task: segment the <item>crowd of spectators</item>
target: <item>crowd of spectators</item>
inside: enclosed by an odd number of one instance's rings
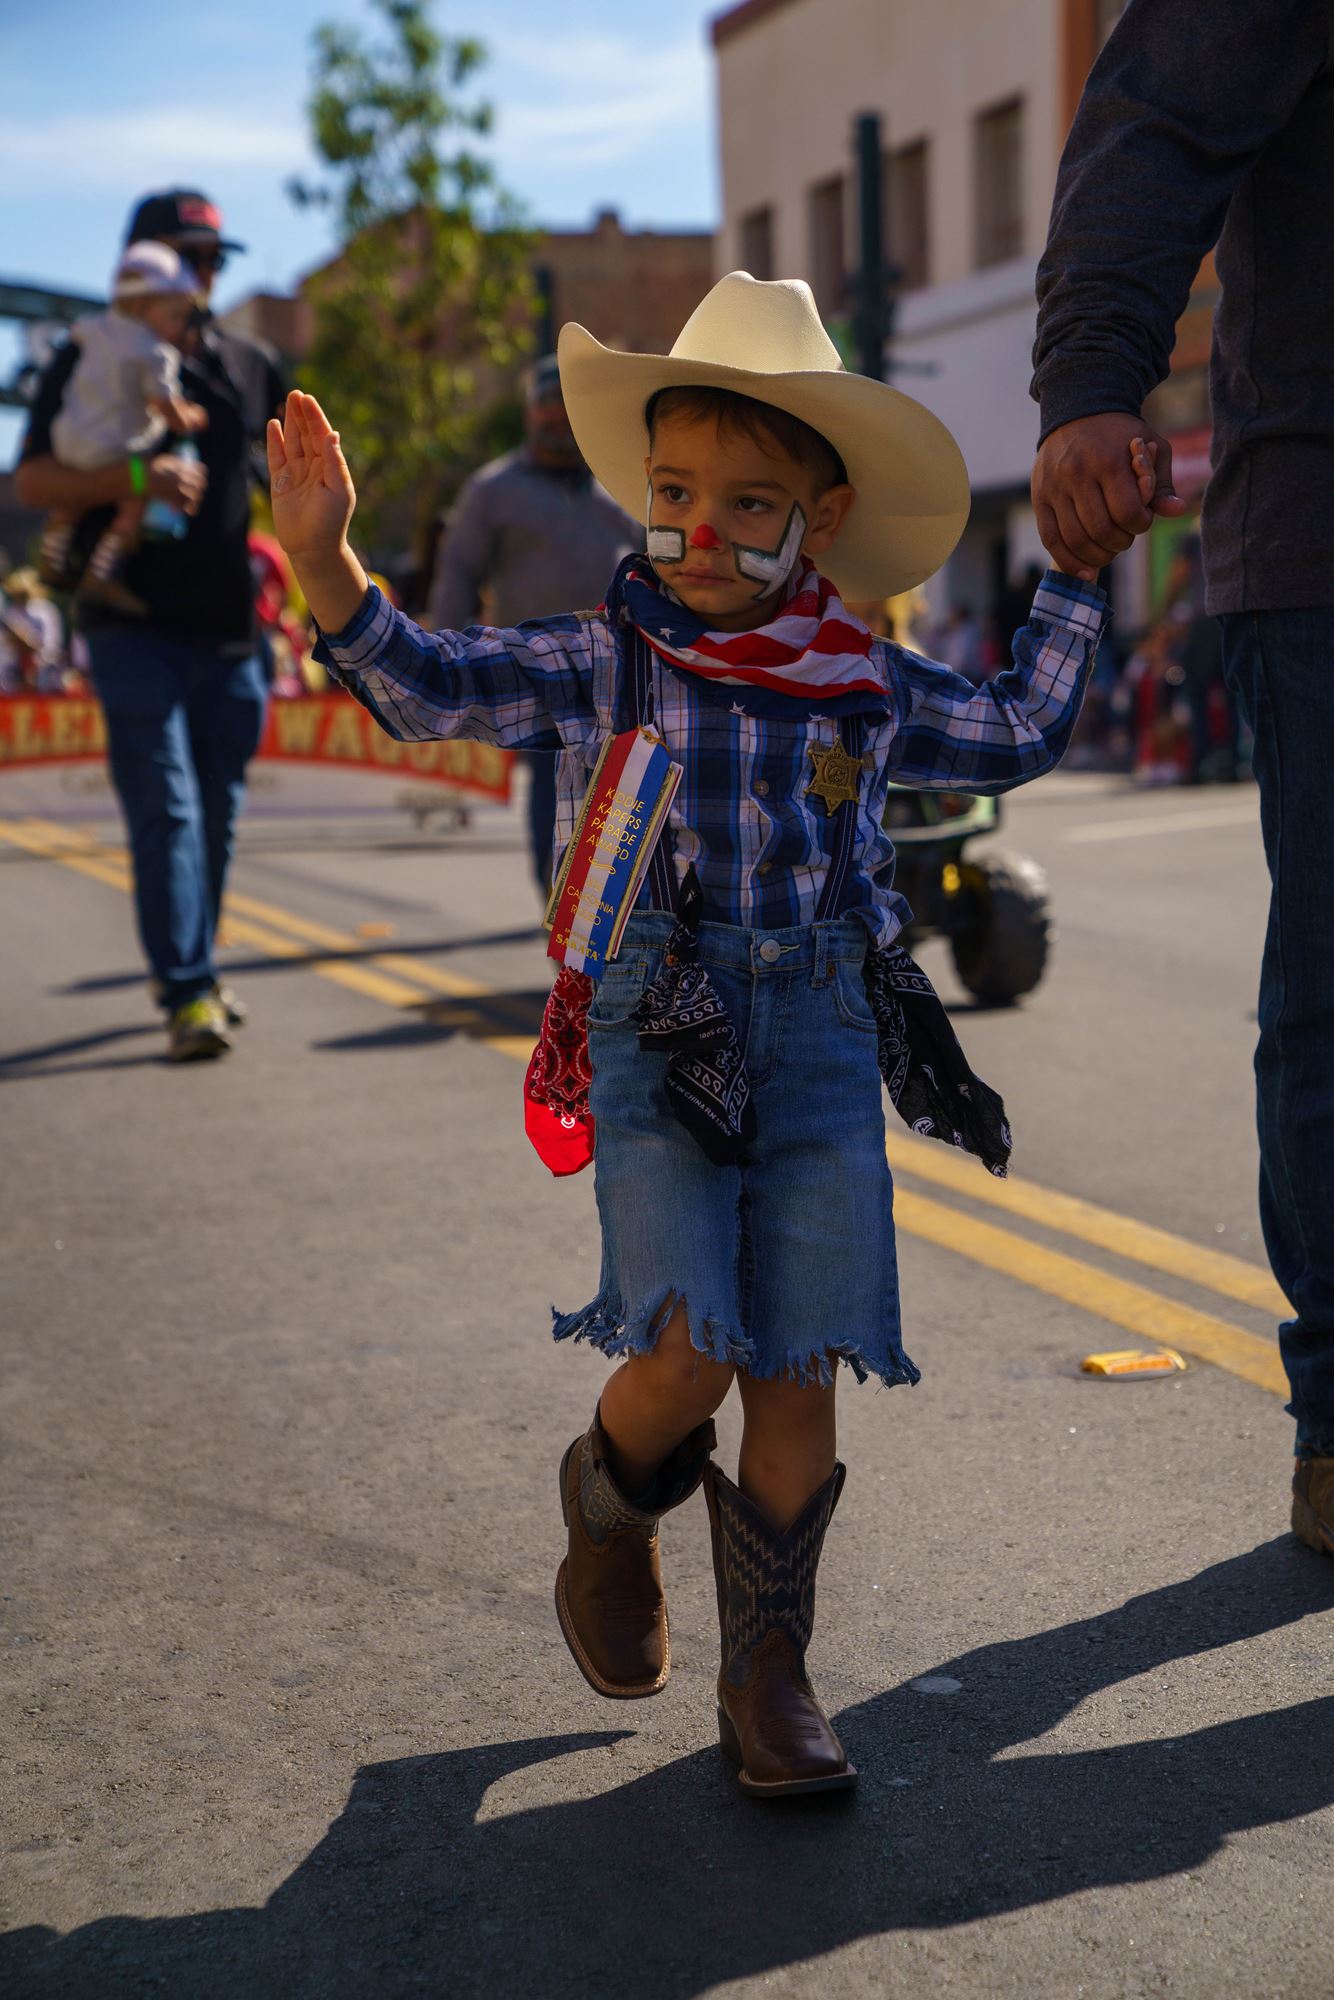
[[[1153,785],[1230,782],[1248,773],[1246,735],[1223,679],[1218,624],[1201,610],[1195,545],[1188,541],[1166,575],[1158,613],[1148,626],[1125,642],[1119,633],[1104,644],[1068,760],[1069,768],[1120,771]],[[71,628],[65,604],[45,590],[34,567],[11,565],[0,551],[0,696],[91,694],[86,642]],[[327,692],[327,679],[312,657],[307,612],[273,537],[257,529],[250,539],[260,650],[274,697],[281,698]],[[969,604],[957,601],[934,623],[921,599],[909,607],[890,607],[896,635],[979,683],[991,678],[1009,663],[1009,620],[1023,616],[1006,601],[991,617],[979,616]]]

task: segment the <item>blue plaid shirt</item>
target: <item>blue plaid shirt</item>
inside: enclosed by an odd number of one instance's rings
[[[887,640],[873,646],[889,688],[889,713],[867,725],[855,860],[841,912],[862,918],[877,945],[889,944],[912,918],[908,904],[892,887],[893,845],[881,825],[889,784],[998,794],[1051,770],[1067,747],[1108,610],[1102,591],[1049,570],[1036,594],[1030,621],[1013,638],[1013,667],[981,687]],[[508,629],[479,627],[429,634],[408,620],[373,585],[345,630],[322,638],[316,654],[392,736],[401,739],[468,737],[507,747],[559,750],[556,852],[562,853],[603,740],[626,722],[617,644],[604,613],[553,616]],[[835,822],[806,789],[814,769],[809,749],[840,741],[836,720],[757,717],[653,658],[654,726],[684,771],[671,819],[678,876],[693,862],[703,890],[706,918],[746,928],[780,928],[813,922],[832,853]]]

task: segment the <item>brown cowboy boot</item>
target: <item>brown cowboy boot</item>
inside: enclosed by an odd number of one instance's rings
[[[718,1682],[719,1726],[723,1750],[740,1764],[739,1783],[750,1794],[771,1797],[844,1788],[856,1783],[856,1772],[814,1694],[805,1670],[805,1653],[813,1628],[816,1573],[825,1534],[842,1488],[846,1470],[840,1462],[785,1533],[779,1534],[749,1499],[710,1462],[705,1471],[705,1490],[712,1531],[722,1645],[722,1668]]]
[[[613,1699],[652,1697],[664,1688],[670,1671],[670,1636],[658,1554],[658,1517],[685,1501],[697,1489],[717,1437],[711,1421],[696,1427],[659,1468],[649,1492],[634,1504],[622,1493],[607,1464],[608,1441],[600,1423],[600,1404],[589,1430],[568,1447],[560,1468],[561,1506],[569,1535],[568,1552],[556,1576],[556,1607],[563,1634],[578,1666],[595,1690]]]
[[[1300,1540],[1321,1553],[1334,1555],[1334,1456],[1304,1456],[1297,1458],[1293,1480],[1292,1530]]]

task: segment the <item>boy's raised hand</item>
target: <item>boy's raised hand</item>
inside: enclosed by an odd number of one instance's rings
[[[325,633],[340,632],[354,615],[368,588],[366,575],[345,539],[355,504],[355,490],[337,436],[315,398],[295,390],[288,397],[283,421],[270,420],[266,436],[275,532],[291,562],[315,620]]]
[[[287,397],[284,420],[270,419],[266,439],[275,533],[294,565],[323,565],[342,551],[355,504],[355,489],[336,434],[315,398],[295,389]]]

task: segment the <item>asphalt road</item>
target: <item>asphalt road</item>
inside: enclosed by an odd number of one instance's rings
[[[113,823],[95,776],[10,773],[0,783],[3,1268],[0,1991],[8,1998],[157,1994],[251,2000],[413,1995],[678,2000],[715,1996],[1334,1996],[1334,1569],[1286,1534],[1288,1448],[1255,1208],[1249,1062],[1265,886],[1249,790],[1134,795],[1110,780],[1058,776],[1015,801],[1002,840],[1048,866],[1061,930],[1049,981],[1018,1011],[956,1017],[976,1068],[1004,1090],[1017,1128],[1015,1208],[947,1153],[898,1141],[907,1343],[925,1376],[917,1391],[845,1390],[841,1420],[850,1481],[827,1547],[812,1670],[864,1776],[856,1801],[760,1808],[736,1794],[712,1737],[716,1637],[702,1503],[665,1528],[676,1671],[661,1700],[618,1707],[593,1697],[565,1655],[550,1601],[561,1538],[554,1468],[595,1399],[604,1364],[547,1340],[548,1311],[592,1296],[598,1247],[590,1181],[551,1182],[524,1144],[517,1091],[546,983],[515,817],[487,810],[464,832],[417,831],[377,780],[261,773],[236,875],[229,973],[254,1012],[232,1059],[170,1070],[144,996]],[[1078,1372],[1085,1353],[1141,1343],[1146,1328],[1188,1352],[1189,1372],[1157,1383],[1100,1383]],[[943,951],[923,955],[953,996]]]

